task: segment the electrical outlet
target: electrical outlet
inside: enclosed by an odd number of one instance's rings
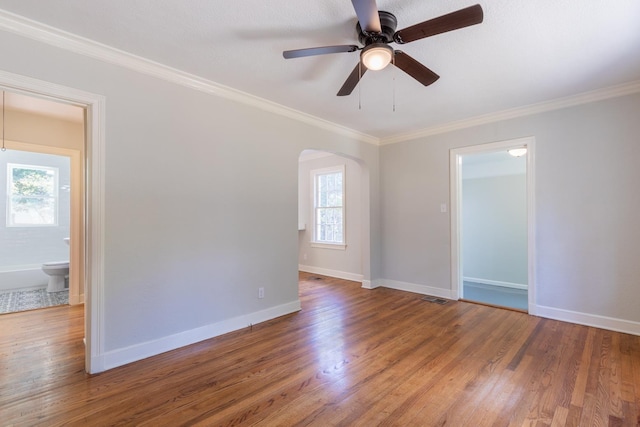
[[[303,255],[303,259],[306,260],[307,260],[307,255],[305,252]]]
[[[258,290],[258,298],[260,299],[264,298],[264,287],[260,287]]]

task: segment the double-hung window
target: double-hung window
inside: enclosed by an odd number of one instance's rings
[[[58,168],[15,164],[7,164],[7,227],[41,226],[56,226],[58,222]]]
[[[343,164],[339,166],[311,171],[313,186],[313,193],[314,197],[313,204],[314,219],[313,223],[314,225],[312,246],[316,246],[340,249],[345,249],[345,168]]]

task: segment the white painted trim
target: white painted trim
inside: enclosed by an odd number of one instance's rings
[[[256,312],[221,321],[154,340],[107,352],[103,356],[103,368],[107,370],[169,351],[241,329],[285,315],[300,311],[301,307],[300,300],[291,302]]]
[[[458,296],[463,296],[462,275],[463,259],[461,249],[462,233],[460,216],[461,194],[461,176],[460,159],[464,155],[483,153],[496,151],[525,146],[527,147],[527,210],[528,270],[527,274],[528,288],[528,313],[535,316],[537,307],[535,303],[536,299],[535,272],[536,259],[535,255],[536,245],[535,239],[536,235],[535,212],[535,137],[525,137],[516,139],[452,149],[450,151],[450,202],[451,274],[451,290]]]
[[[603,100],[632,94],[640,92],[640,80],[638,80],[566,97],[500,111],[486,114],[439,125],[413,132],[380,139],[379,145],[385,145],[403,142],[482,125],[546,112]]]
[[[398,281],[385,279],[380,279],[380,286],[392,289],[411,292],[420,294],[429,295],[441,298],[456,300],[458,299],[457,295],[452,289],[446,289],[424,285]]]
[[[346,170],[346,163],[343,163],[328,167],[314,169],[310,170],[310,216],[309,214],[310,223],[309,230],[310,246],[314,248],[337,250],[346,250],[347,220],[347,206],[346,183],[347,179]],[[317,202],[316,198],[317,194],[317,182],[320,175],[330,174],[339,172],[342,176],[342,197],[343,243],[333,243],[316,241],[316,224]]]
[[[346,272],[335,270],[328,269],[312,266],[302,265],[298,266],[299,271],[326,276],[347,280],[359,282],[363,282],[363,275],[361,274]]]
[[[301,153],[299,157],[299,162],[304,162],[314,160],[331,156],[335,156],[336,154],[330,152],[318,150],[305,149]]]
[[[456,293],[458,299],[463,295],[462,272],[463,255],[460,249],[460,243],[462,240],[461,216],[459,211],[461,203],[462,183],[462,179],[461,156],[452,150],[450,150],[450,163],[449,167],[450,175],[449,183],[450,187],[450,199],[449,203],[450,221],[450,255],[451,263],[450,267],[451,283],[451,291]]]
[[[536,245],[537,228],[536,211],[536,178],[535,180],[536,169],[535,164],[536,148],[535,137],[530,137],[527,142],[527,169],[526,173],[527,187],[527,234],[528,270],[527,274],[528,306],[528,313],[532,315],[537,315],[537,293],[536,270],[537,260],[536,256],[537,252]]]
[[[87,110],[87,176],[88,182],[86,206],[87,232],[85,283],[86,290],[85,319],[86,346],[85,351],[85,369],[90,373],[96,373],[104,370],[102,355],[104,347],[104,300],[103,296],[104,278],[104,190],[105,130],[105,100],[103,96],[7,72],[0,70],[0,85],[8,90],[50,98],[75,105],[85,106]],[[2,27],[2,15],[0,11],[0,27]]]
[[[537,306],[537,316],[546,318],[599,328],[636,335],[640,337],[640,322],[626,320],[591,314],[578,312],[545,306]]]
[[[463,281],[472,282],[476,283],[502,287],[518,289],[526,290],[529,287],[525,284],[515,283],[509,282],[499,281],[488,279],[477,278],[469,277],[463,277]]]
[[[69,305],[75,305],[84,304],[85,300],[84,294],[74,295],[69,294]]]
[[[79,54],[123,67],[147,75],[227,99],[235,101],[286,117],[367,143],[377,145],[380,139],[276,103],[217,83],[203,78],[132,54],[56,28],[41,23],[0,9],[0,30],[6,31]]]
[[[379,288],[380,286],[380,282],[379,284],[378,280],[363,280],[362,283],[362,287],[365,289],[372,289]]]
[[[85,237],[86,241],[85,300],[85,331],[87,342],[86,350],[87,354],[87,372],[92,373],[102,372],[105,368],[102,364],[103,360],[105,331],[104,288],[104,255],[105,233],[104,225],[105,209],[105,165],[106,99],[101,95],[88,104],[86,115],[87,139],[86,154],[87,196],[85,201],[87,212]]]
[[[311,241],[310,243],[310,247],[323,249],[338,250],[346,250],[346,246],[345,244],[333,243],[324,243]]]

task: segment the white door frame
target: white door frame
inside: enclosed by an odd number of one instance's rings
[[[89,374],[104,371],[103,357],[104,353],[104,303],[103,294],[104,272],[104,191],[105,127],[105,97],[103,96],[68,87],[7,72],[0,70],[0,87],[5,90],[79,106],[86,109],[85,130],[86,143],[85,210],[86,215],[85,230],[85,351],[85,369]]]
[[[535,137],[530,137],[516,139],[458,148],[450,150],[450,174],[451,250],[451,291],[454,299],[458,299],[462,294],[462,264],[461,242],[462,238],[461,219],[461,187],[462,183],[461,174],[461,157],[465,155],[484,153],[523,147],[527,148],[526,174],[527,190],[527,219],[528,287],[528,313],[536,315],[535,249],[535,182],[534,178],[535,166]]]

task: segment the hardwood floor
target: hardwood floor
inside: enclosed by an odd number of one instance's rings
[[[386,289],[364,290],[358,283],[301,274],[300,289],[303,311],[93,376],[83,373],[82,307],[62,307],[0,316],[0,425],[80,425],[84,426],[129,425],[169,426],[182,425],[222,426],[245,425],[276,426],[311,425],[375,426],[380,425],[415,426],[638,426],[640,418],[640,337],[533,317],[526,314],[461,302],[438,305],[421,300],[421,295]]]

